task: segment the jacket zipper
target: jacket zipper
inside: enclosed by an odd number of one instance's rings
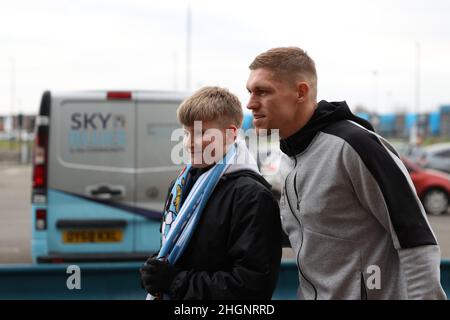
[[[296,167],[297,165],[297,159],[294,155],[295,163],[294,168],[288,175],[285,180],[285,191],[286,199],[288,203],[291,213],[293,216],[297,221],[300,227],[301,235],[302,238],[300,247],[296,257],[296,263],[299,271],[301,275],[312,288],[313,288],[314,292],[314,300],[317,300],[317,290],[310,280],[305,276],[300,267],[299,262],[299,257],[303,244],[303,228],[301,223],[299,219],[295,214],[290,202],[287,190],[287,181],[292,172],[295,172]],[[295,173],[294,180],[294,190],[296,195],[297,201],[297,209],[299,209],[298,192],[297,193],[296,180],[297,174]]]
[[[294,191],[296,195],[297,201],[297,209],[299,212],[300,208],[300,202],[298,198],[298,193],[296,183],[297,176],[297,172],[295,172],[294,179]]]
[[[361,300],[368,300],[367,291],[365,283],[365,281],[363,273],[361,271]]]

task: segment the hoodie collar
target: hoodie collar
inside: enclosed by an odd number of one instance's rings
[[[229,174],[240,171],[252,171],[260,175],[257,163],[255,159],[252,155],[248,149],[244,140],[238,138],[235,143],[236,149],[236,155],[235,162],[231,163],[224,173],[224,175]]]
[[[285,139],[280,139],[280,148],[282,152],[291,157],[298,155],[306,149],[318,132],[319,132],[324,128],[333,123],[344,120],[351,120],[361,125],[369,130],[374,131],[372,125],[367,121],[354,115],[350,110],[346,102],[345,101],[339,102],[328,102],[323,100],[318,103],[312,116],[305,126],[289,137]]]

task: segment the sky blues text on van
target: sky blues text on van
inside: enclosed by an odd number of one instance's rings
[[[104,151],[118,151],[126,145],[126,119],[124,114],[102,113],[96,112],[94,113],[73,113],[71,116],[71,125],[69,135],[69,144],[72,151],[87,151],[94,147],[96,151],[101,151],[97,148],[104,148]]]

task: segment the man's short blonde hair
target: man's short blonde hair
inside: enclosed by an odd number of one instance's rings
[[[303,49],[296,47],[280,47],[278,48],[273,48],[258,55],[249,66],[250,70],[265,69],[272,71],[275,77],[280,80],[284,80],[290,83],[293,83],[299,80],[307,81],[311,87],[313,96],[315,100],[317,96],[317,75],[315,63]]]
[[[243,112],[241,104],[237,97],[226,89],[218,87],[203,87],[197,91],[191,96],[183,101],[177,111],[178,120],[182,125],[189,126],[193,126],[195,121],[218,121],[225,127],[231,124],[239,128],[241,127],[243,119]]]

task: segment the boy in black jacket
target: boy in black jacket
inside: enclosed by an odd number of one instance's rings
[[[281,226],[278,205],[271,192],[271,187],[260,175],[256,163],[243,142],[236,139],[243,117],[242,109],[238,98],[225,89],[214,87],[205,87],[184,101],[177,111],[177,116],[185,131],[185,145],[191,157],[192,168],[187,175],[184,186],[178,197],[172,197],[170,193],[166,204],[165,213],[172,202],[182,207],[199,176],[211,169],[233,146],[238,160],[227,168],[219,180],[201,213],[200,219],[185,250],[173,266],[164,259],[150,258],[141,269],[141,279],[146,291],[153,295],[161,293],[173,299],[270,299],[276,287],[281,257]],[[164,214],[162,226],[163,238],[166,228],[177,218]],[[201,121],[202,130],[198,133],[196,129],[197,121]],[[210,132],[220,133],[213,136]]]

